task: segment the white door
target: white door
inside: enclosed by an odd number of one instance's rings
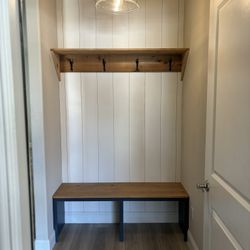
[[[204,249],[217,250],[245,249],[250,250],[250,0],[211,0],[210,18],[209,57],[208,79],[207,122],[206,155],[206,176],[210,185],[210,190],[206,195],[206,212],[205,220]]]

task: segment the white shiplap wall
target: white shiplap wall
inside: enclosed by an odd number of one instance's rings
[[[84,74],[65,74],[60,85],[63,165],[63,182],[91,182],[178,181],[180,177],[179,150],[179,138],[181,86],[178,74],[174,73],[88,73]],[[57,0],[58,16],[58,29],[59,47],[72,48],[125,48],[182,47],[183,0],[140,0],[141,8],[136,12],[126,15],[114,16],[95,11],[95,4],[93,0]],[[177,218],[177,207],[175,203],[128,202],[125,208],[125,222],[174,222]],[[78,203],[67,203],[66,210],[66,222],[111,222],[116,220],[116,208],[114,203],[108,202],[80,202]]]

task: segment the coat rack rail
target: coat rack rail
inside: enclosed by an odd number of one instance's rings
[[[189,48],[166,48],[144,49],[71,49],[53,48],[51,52],[57,74],[60,82],[60,74],[68,72],[181,72],[181,79],[183,80],[186,65],[189,52]]]

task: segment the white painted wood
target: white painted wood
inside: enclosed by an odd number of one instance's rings
[[[145,136],[144,138],[145,132],[145,94],[144,96],[145,86],[145,74],[137,73],[133,73],[135,74],[130,74],[130,181],[134,182],[137,181],[141,182],[145,181],[145,167],[144,169],[145,163]],[[140,77],[143,75],[144,77]]]
[[[80,19],[79,29],[80,35],[80,44],[81,48],[95,48],[96,46],[96,15],[95,2],[92,0],[87,0],[83,1],[79,1]]]
[[[129,111],[130,105],[130,95],[129,74],[125,73],[115,73],[113,74],[114,116],[114,172],[114,181],[130,181],[130,128],[130,115]],[[113,40],[113,47],[118,48],[128,48],[129,39],[128,33],[129,29],[128,24],[128,14],[124,15],[113,15],[113,30],[112,34]]]
[[[162,105],[161,110],[161,181],[175,181],[176,168],[172,167],[176,165],[176,117],[177,113],[176,108],[176,100],[177,78],[177,74],[167,74],[163,73],[162,76],[162,88],[161,92],[162,96],[161,105]]]
[[[83,92],[83,100],[84,118],[84,125],[83,130],[84,135],[83,139],[84,143],[84,150],[83,154],[84,164],[84,182],[99,182],[98,161],[99,156],[98,153],[98,96],[97,75],[94,73],[90,73],[88,74],[83,74],[82,78],[83,82],[82,81],[84,91]],[[99,207],[97,202],[85,202],[84,207],[85,211],[99,211]]]
[[[98,105],[97,107],[98,101],[97,82],[95,73],[91,73],[87,74],[84,74],[84,98],[84,123],[85,121],[84,134],[84,180],[86,182],[97,182],[98,180],[98,126],[97,128],[98,122]],[[90,167],[87,166],[92,166]]]
[[[98,124],[99,146],[99,182],[111,182],[114,178],[114,130],[113,125],[114,127],[113,120],[114,115],[113,106],[113,89],[112,79],[112,75],[109,73],[102,73],[98,75]]]
[[[79,74],[74,75],[69,77],[69,73],[65,76],[67,99],[67,106],[68,110],[67,115],[67,129],[68,141],[67,139],[68,144],[67,149],[68,147],[68,165],[69,170],[68,174],[70,182],[80,182],[83,180],[82,157],[82,112],[81,108],[82,106],[81,87],[81,83],[79,78]]]
[[[145,147],[145,181],[161,181],[161,121],[161,90],[162,92],[161,85],[161,74],[155,73],[157,74],[146,74],[145,97]]]
[[[84,162],[84,182],[99,182],[98,163],[98,127],[97,120],[98,116],[97,97],[97,74],[82,74],[81,77],[83,86],[82,87],[82,96],[83,100],[82,107],[84,124],[83,125],[83,144],[84,150],[83,154]],[[80,46],[87,48],[96,48],[96,14],[95,5],[93,1],[89,0],[90,1],[79,1],[80,6]],[[89,212],[95,212],[99,211],[99,202],[85,202],[84,205],[84,211]]]
[[[145,76],[144,72],[139,74],[130,74],[130,181],[145,181]],[[128,43],[129,48],[141,48],[145,47],[146,43],[146,31],[145,27],[146,21],[145,17],[146,13],[145,5],[145,1],[141,1],[139,10],[133,13],[129,13],[129,35],[128,33],[129,45]],[[137,203],[129,202],[129,211],[144,211],[145,203],[143,202]]]
[[[114,121],[113,98],[113,94],[112,73],[99,73],[98,76],[98,139],[99,165],[98,163],[99,169],[99,182],[112,182],[114,179],[114,175],[115,171],[114,166]],[[109,212],[113,210],[114,204],[110,202],[100,202],[100,211],[107,211]]]
[[[113,22],[112,15],[108,14],[105,13],[100,11],[96,11],[96,47],[99,48],[112,48],[113,44],[112,40]]]
[[[62,0],[63,4],[63,29],[64,27],[63,37],[64,43],[63,41],[64,47],[77,48],[79,48],[79,38],[80,34],[79,29],[80,22],[79,24],[80,14],[79,1],[77,0],[68,1],[66,0]]]
[[[0,181],[0,221],[0,249],[19,250],[32,249],[30,216],[29,191],[27,171],[27,157],[25,131],[24,98],[23,86],[21,53],[20,49],[21,45],[20,39],[19,20],[19,9],[18,2],[14,1],[0,1],[0,17],[1,23],[0,38],[0,48],[1,52],[0,57],[0,125],[0,156],[1,160],[0,165],[1,172]]]
[[[250,188],[249,184],[250,176],[249,166],[250,160],[249,156],[250,142],[247,138],[249,138],[250,118],[248,109],[250,96],[249,79],[249,63],[250,49],[249,49],[250,35],[248,29],[250,22],[249,16],[250,12],[249,7],[250,1],[239,1],[231,0],[221,1],[211,1],[210,24],[210,36],[209,51],[211,51],[209,61],[207,119],[206,158],[206,177],[210,181],[211,189],[206,198],[206,204],[204,249],[249,249],[250,243],[249,235],[250,227],[250,213],[249,192]],[[235,60],[239,62],[237,65],[234,64]]]
[[[145,0],[144,0],[140,2],[140,8],[135,12],[133,12],[129,13],[129,18],[128,22],[129,28],[129,32],[128,36],[129,42],[129,48],[144,48],[146,43],[145,22],[146,24],[145,16],[146,12],[145,7]]]
[[[162,90],[162,75],[158,73],[153,74],[151,73],[146,73],[145,82],[145,181],[161,181],[161,112],[162,104],[161,106],[162,96],[161,92]],[[162,46],[162,18],[163,0],[157,0],[155,1],[145,1],[146,9],[145,17],[146,25],[146,30],[145,28],[146,36],[146,48],[156,48]],[[157,203],[145,202],[145,211],[159,211],[162,204],[161,202]]]
[[[178,89],[177,85],[178,81],[177,74],[175,73],[167,74],[169,73],[162,73],[162,92],[161,90],[162,97],[161,106],[162,104],[161,113],[161,181],[175,181],[176,177],[177,159],[177,116],[181,115],[181,109],[177,111],[177,101]],[[162,4],[162,24],[161,47],[172,47],[179,46],[179,36],[183,34],[183,30],[179,31],[179,26],[180,18],[179,11],[180,1],[165,0]],[[176,166],[174,168],[171,166]]]
[[[179,22],[179,11],[178,13],[179,7],[179,0],[178,1],[168,0],[164,0],[162,4],[162,38],[161,42],[163,47],[174,47],[178,44],[179,36],[178,26]]]
[[[106,182],[114,180],[114,126],[113,85],[113,78],[112,73],[103,73],[97,74],[98,84],[98,133],[99,167],[99,182]],[[113,20],[112,15],[100,11],[96,11],[96,48],[112,48],[113,46],[112,31],[113,33]],[[113,210],[114,204],[110,202],[99,202],[100,211],[104,211],[109,212]]]
[[[162,92],[161,85],[161,74],[157,73],[152,74],[150,73],[146,73],[145,82],[145,165],[145,181],[160,181],[161,177],[161,110],[161,90]],[[162,19],[162,0],[158,0],[156,1],[146,1],[146,47],[161,47],[161,26],[159,30],[159,25],[162,25],[161,19]]]
[[[249,13],[244,10],[245,3],[241,2],[242,7],[237,7],[238,1],[233,1],[220,8],[219,15],[219,27],[217,63],[217,81],[216,92],[217,96],[215,120],[215,141],[214,170],[226,180],[246,198],[250,199],[250,173],[249,169],[250,157],[250,142],[249,138],[250,134],[250,112],[249,114],[250,100],[249,96],[250,90],[249,77],[250,53],[249,44],[250,40],[250,36],[247,32],[250,24],[250,17],[245,15]],[[241,61],[236,67],[234,63],[236,61]],[[240,36],[242,36],[240,46],[238,45]],[[231,18],[234,14],[238,18]]]
[[[113,22],[112,20],[113,26],[112,36],[113,38],[113,47],[116,48],[128,48],[129,42],[129,18],[128,14],[123,14],[125,15],[113,15]]]
[[[68,161],[71,165],[65,175],[68,179],[71,173],[75,176],[81,171],[78,179],[85,182],[98,181],[175,181],[177,157],[176,132],[177,74],[147,74],[141,73],[89,74],[75,74],[67,77],[65,99],[62,92],[62,102],[66,107],[64,119],[67,119],[67,126],[61,132],[67,134],[67,145],[71,147],[63,151],[67,153]],[[106,48],[114,47],[119,48],[172,47],[178,47],[179,28],[179,1],[162,0],[152,1],[140,1],[141,7],[138,11],[126,15],[114,16],[96,11],[92,0],[81,0],[70,3],[63,0],[57,0],[62,1],[63,9],[60,27],[64,26],[62,32],[65,47]],[[149,204],[147,213],[137,216],[145,211],[145,202],[138,203],[128,202],[125,209],[130,215],[130,221],[147,217],[165,220],[162,212],[170,210],[172,214],[177,212],[177,207],[175,203],[171,204],[161,203],[157,206]],[[102,222],[103,210],[107,214],[107,218],[111,218],[109,213],[114,209],[112,203],[89,203],[84,203],[83,211],[76,207],[77,212],[67,209],[68,221],[75,221],[79,218],[88,221],[89,212],[93,214],[89,220],[99,218]],[[83,171],[71,164],[72,158],[76,163],[82,161]],[[78,140],[81,149],[74,150],[72,142]],[[81,106],[73,110],[73,102]],[[74,87],[70,90],[69,82],[73,83]],[[65,37],[71,34],[71,38]],[[72,157],[73,150],[75,154],[73,158]],[[82,131],[78,132],[81,126]]]
[[[32,70],[29,70],[29,74],[28,78],[29,82],[29,92],[32,93],[29,98],[30,98],[31,125],[32,141],[32,158],[34,169],[33,167],[35,209],[36,233],[36,240],[47,241],[49,237],[49,229],[47,195],[46,172],[45,138],[44,126],[45,126],[43,106],[43,97],[42,68],[41,43],[40,35],[39,8],[39,1],[28,1],[26,3],[27,38],[28,44],[28,59],[29,65],[32,65]]]
[[[82,120],[81,97],[81,81],[80,74],[65,74],[64,81],[66,93],[66,100],[67,104],[66,109],[67,109],[66,113],[67,146],[67,161],[68,165],[67,170],[68,170],[67,177],[69,182],[81,182],[83,177],[83,172],[82,165],[83,167],[82,150]],[[63,25],[63,43],[64,47],[76,48],[80,48],[80,31],[79,33],[80,25],[80,8],[78,0],[68,1],[62,0],[63,4],[63,19],[62,17]],[[72,210],[78,211],[82,209],[83,205],[80,203],[72,203],[66,202],[66,210]]]
[[[193,237],[192,232],[191,234],[190,230],[188,230],[188,246],[190,250],[199,250],[199,248],[196,242]]]
[[[82,181],[87,182],[99,182],[98,163],[98,126],[97,121],[98,117],[97,94],[97,74],[93,73],[88,74],[81,74],[82,106],[82,114],[83,124],[82,129],[83,139],[83,164],[84,172]],[[95,3],[91,0],[85,1],[79,1],[80,17],[79,31],[80,33],[80,48],[96,48],[96,16]],[[99,203],[95,202],[85,202],[84,205],[84,211],[93,211],[91,212],[99,211]]]
[[[130,182],[145,182],[145,74],[138,73],[130,74]],[[144,202],[137,203],[139,202],[132,203],[131,201],[130,206],[130,211],[144,211]]]
[[[130,101],[129,97],[130,93],[129,82],[129,76],[127,73],[125,76],[122,74],[113,74],[114,98],[114,168],[115,166],[114,174],[114,180],[120,182],[126,182],[130,181],[130,153],[129,149],[130,139],[130,128],[129,105],[129,101]]]
[[[162,37],[162,17],[163,1],[161,0],[155,0],[153,1],[145,1],[145,20],[146,24],[145,31],[145,38],[146,48],[159,48],[161,47]]]
[[[228,230],[225,224],[221,220],[215,212],[213,212],[212,218],[213,218],[212,222],[211,235],[211,249],[216,250],[225,249],[232,250],[236,249],[239,250],[243,250],[243,249],[234,237]]]

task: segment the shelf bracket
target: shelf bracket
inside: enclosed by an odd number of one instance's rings
[[[186,67],[189,53],[189,50],[187,50],[184,54],[182,58],[182,62],[181,75],[181,81],[183,81]]]
[[[60,57],[57,53],[56,55],[53,51],[51,53],[55,68],[57,76],[59,81],[61,81],[60,70]]]

